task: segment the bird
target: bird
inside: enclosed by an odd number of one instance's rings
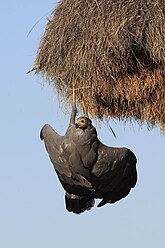
[[[96,206],[101,207],[108,203],[112,204],[127,196],[132,188],[135,187],[137,180],[137,171],[136,167],[137,159],[134,153],[128,148],[122,147],[124,148],[111,147],[104,145],[98,138],[96,128],[92,125],[92,121],[86,116],[82,116],[76,119],[77,110],[75,104],[73,104],[69,125],[64,136],[59,135],[49,124],[45,124],[40,131],[40,138],[44,141],[45,146],[60,182],[65,191],[65,206],[68,211],[76,214],[80,214],[87,210],[89,210],[95,205],[95,199],[101,199],[100,203]]]

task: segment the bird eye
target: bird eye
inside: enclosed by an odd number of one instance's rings
[[[81,120],[81,123],[84,123],[84,120]]]

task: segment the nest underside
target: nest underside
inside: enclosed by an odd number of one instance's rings
[[[112,117],[123,120],[132,118],[140,122],[147,122],[151,126],[158,125],[165,130],[165,0],[90,0],[86,1],[82,0],[62,0],[52,14],[52,16],[47,25],[43,36],[41,40],[35,63],[35,70],[50,82],[53,82],[58,93],[64,100],[72,102],[72,89],[74,84],[76,90],[77,102],[83,101],[88,112],[94,117],[101,117],[103,116]]]

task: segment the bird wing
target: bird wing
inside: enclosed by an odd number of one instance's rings
[[[56,172],[64,188],[69,187],[73,185],[76,185],[85,187],[90,188],[92,187],[90,182],[88,182],[84,176],[80,174],[74,173],[74,167],[71,171],[69,160],[72,153],[71,141],[71,137],[69,137],[69,139],[64,136],[60,136],[49,124],[46,124],[42,129],[40,134],[41,140],[44,140],[45,146],[50,158],[51,162],[52,162]]]
[[[96,164],[92,167],[93,180],[92,178],[94,188],[96,189],[96,197],[100,198],[104,198],[106,202],[110,202],[112,203],[126,196],[129,192],[131,188],[135,186],[137,180],[136,161],[137,161],[134,153],[127,148],[117,148],[109,147],[105,145],[100,142],[98,153],[98,158]],[[102,204],[103,205],[106,203]]]
[[[40,134],[41,138],[41,140],[44,140],[45,146],[48,153],[51,161],[53,164],[56,171],[61,174],[64,174],[69,177],[71,176],[71,171],[70,173],[68,162],[68,158],[69,154],[67,154],[66,150],[64,154],[63,142],[64,138],[64,137],[59,135],[58,133],[54,131],[52,127],[48,124],[46,124],[42,129]]]

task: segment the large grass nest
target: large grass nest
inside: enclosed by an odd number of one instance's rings
[[[53,12],[50,20],[49,20],[42,38],[40,44],[34,67],[37,73],[40,72],[49,82],[53,82],[60,96],[68,102],[72,102],[72,88],[75,84],[77,99],[79,103],[83,99],[88,112],[95,117],[112,117],[123,120],[134,119],[141,123],[146,122],[152,126],[156,125],[165,130],[165,0],[70,0],[62,0]]]

